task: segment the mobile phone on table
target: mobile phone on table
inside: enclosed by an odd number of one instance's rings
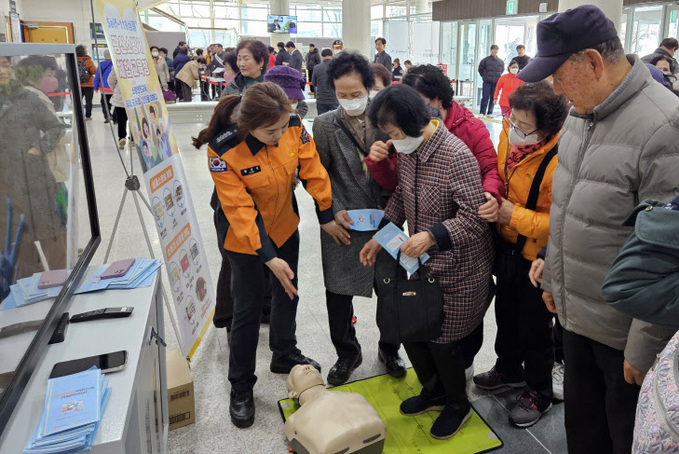
[[[102,373],[110,373],[119,371],[124,369],[127,363],[128,352],[124,350],[115,352],[66,361],[55,364],[49,378],[55,378],[74,374],[85,371],[94,366],[100,369]]]
[[[122,277],[128,272],[135,262],[134,258],[128,259],[117,261],[111,264],[107,269],[101,276],[101,279],[108,279]]]
[[[63,269],[61,270],[53,270],[42,272],[38,284],[38,289],[46,289],[61,286],[64,284],[67,279],[67,271]]]

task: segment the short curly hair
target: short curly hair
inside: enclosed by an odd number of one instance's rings
[[[408,71],[403,79],[403,83],[412,87],[423,96],[432,100],[438,98],[441,102],[444,109],[449,109],[452,107],[454,92],[451,86],[450,81],[442,72],[439,68],[430,64],[425,65],[420,65],[413,67]]]
[[[369,61],[362,55],[358,53],[345,51],[334,57],[329,64],[328,71],[330,77],[329,84],[334,91],[334,81],[341,77],[354,72],[361,76],[364,87],[370,92],[375,83],[375,74]]]
[[[522,83],[509,97],[509,104],[512,109],[531,111],[535,116],[537,130],[546,135],[549,140],[560,131],[566,119],[568,112],[567,101],[565,97],[554,93],[553,88],[546,80],[534,83]]]
[[[262,65],[262,74],[264,74],[268,68],[268,64],[270,56],[268,51],[267,46],[260,41],[256,40],[241,40],[236,49],[236,54],[243,49],[247,49],[252,53],[253,57],[257,63]]]

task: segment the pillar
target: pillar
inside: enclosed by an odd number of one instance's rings
[[[289,0],[270,0],[270,15],[290,15]],[[276,44],[279,42],[287,43],[290,39],[290,35],[286,33],[270,33],[270,45],[278,51],[278,48],[276,48]]]
[[[366,0],[343,0],[342,3],[342,39],[344,46],[344,50],[348,50],[357,51],[370,59],[373,43],[371,39],[370,6],[371,2]]]
[[[559,0],[558,12],[560,12],[577,7],[582,5],[589,4],[596,6],[601,9],[614,24],[619,34],[622,20],[623,0]]]

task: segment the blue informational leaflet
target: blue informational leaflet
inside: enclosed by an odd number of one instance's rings
[[[87,371],[72,375],[48,380],[45,406],[38,425],[24,449],[23,454],[42,454],[75,453],[86,452],[91,450],[103,414],[107,405],[111,391],[108,380],[101,373],[99,369],[92,368]]]
[[[101,279],[101,275],[107,270],[109,265],[103,265],[96,270],[92,276],[81,285],[76,294],[109,289],[129,289],[143,287],[147,287],[151,285],[156,271],[162,266],[161,262],[156,260],[137,258],[134,264],[126,274],[118,278],[106,279]]]
[[[100,370],[96,369],[72,375],[48,380],[47,401],[44,432],[41,436],[48,435],[96,422],[100,419],[100,380],[101,374]]]
[[[394,224],[390,222],[390,223],[376,233],[373,237],[394,259],[396,259],[401,246],[408,240],[409,236]],[[401,254],[400,261],[401,266],[409,273],[412,274],[416,272],[419,267],[418,259]],[[426,252],[420,256],[419,260],[424,264],[430,257]]]
[[[366,210],[349,210],[347,212],[353,222],[350,229],[357,231],[376,231],[384,215],[384,211],[380,210],[364,209]]]

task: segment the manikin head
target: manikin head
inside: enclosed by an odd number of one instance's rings
[[[292,399],[298,399],[302,393],[310,389],[318,386],[325,387],[324,381],[320,373],[312,365],[302,365],[300,364],[293,367],[287,379],[288,396]]]

